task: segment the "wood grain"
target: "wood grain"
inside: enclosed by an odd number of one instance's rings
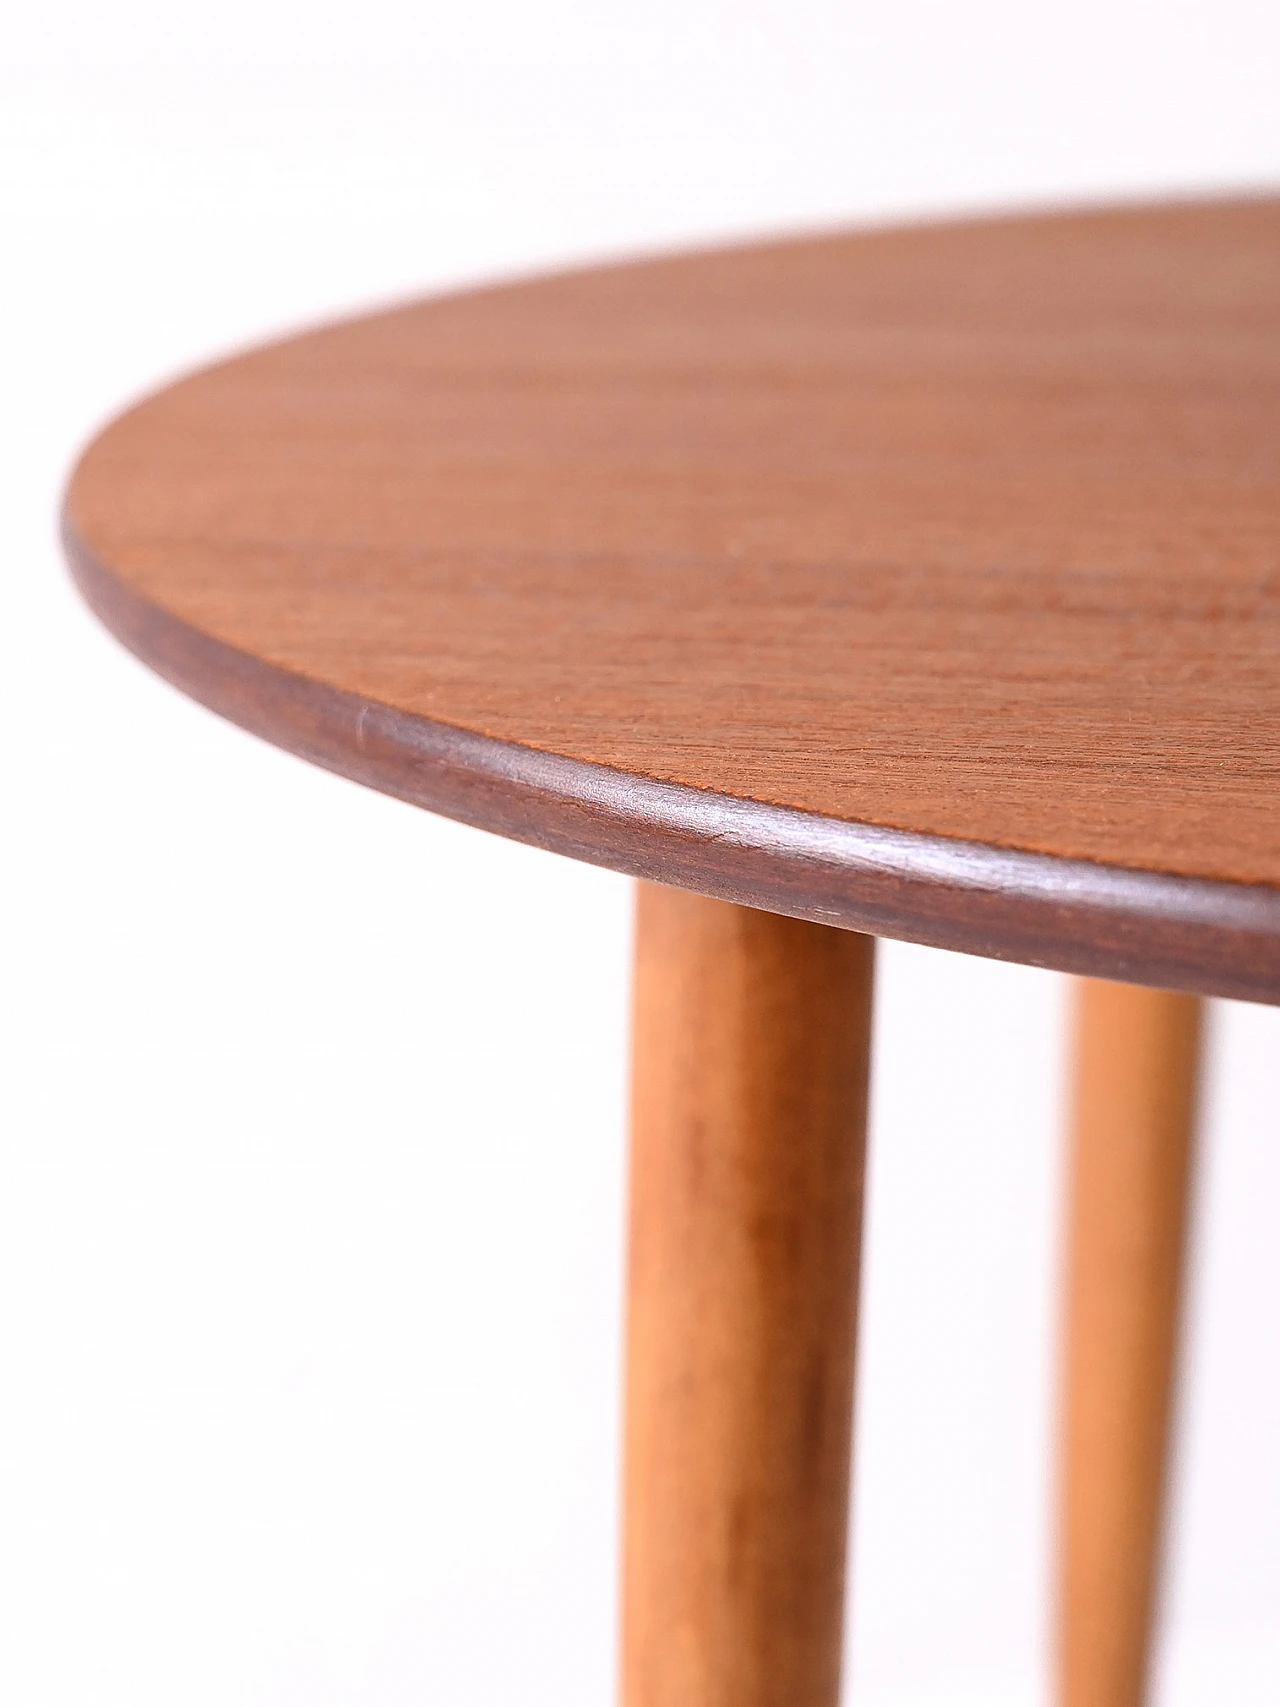
[[[624,1578],[624,1701],[627,1707],[836,1707],[839,1689],[855,1321],[874,943],[867,938],[647,884],[639,888],[635,990]]]
[[[1060,1707],[1140,1707],[1144,1700],[1157,1569],[1192,1149],[1201,1013],[1194,997],[1100,981],[1082,981],[1078,993],[1070,1212],[1060,1628]]]
[[[1280,999],[1280,242],[1280,203],[1257,200],[856,233],[614,267],[419,303],[270,346],[176,384],[110,426],[84,456],[67,494],[66,533],[81,586],[116,632],[181,685],[287,747],[405,797],[586,858],[839,924],[1087,971],[1270,1000]]]

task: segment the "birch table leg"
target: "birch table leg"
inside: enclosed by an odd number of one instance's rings
[[[836,1707],[839,1685],[860,1220],[874,943],[867,937],[651,885],[640,885],[637,920],[625,1498],[623,1697],[627,1707]]]
[[[1060,1627],[1061,1707],[1138,1707],[1144,1698],[1157,1562],[1192,1144],[1201,1014],[1195,997],[1115,983],[1081,979],[1078,994],[1070,1199]]]

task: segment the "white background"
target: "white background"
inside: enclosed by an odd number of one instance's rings
[[[628,883],[438,821],[301,765],[187,704],[122,654],[74,603],[52,542],[58,487],[79,441],[126,397],[239,343],[359,304],[587,256],[897,213],[1273,183],[1280,177],[1280,11],[1266,0],[884,3],[441,4],[27,0],[0,40],[5,906],[0,1159],[0,1702],[12,1707],[401,1707],[412,1703],[601,1705],[612,1693]],[[1044,1700],[1063,982],[1049,975],[889,944],[882,954],[858,1431],[849,1701],[857,1707],[1027,1706]],[[1215,1009],[1157,1707],[1280,1700],[1280,1014],[1226,1004]]]

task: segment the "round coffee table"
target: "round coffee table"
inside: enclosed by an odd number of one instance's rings
[[[1280,1002],[1280,203],[1253,199],[841,234],[608,267],[416,303],[273,344],[176,383],[116,420],[84,454],[66,496],[65,540],[77,582],[106,625],[155,669],[223,714],[300,755],[423,807],[638,878],[624,1574],[624,1696],[630,1707],[832,1707],[838,1696],[873,939],[889,935],[1083,974],[1077,1025],[1060,1585],[1061,1697],[1068,1707],[1138,1707],[1146,1668],[1195,1090],[1200,994]]]

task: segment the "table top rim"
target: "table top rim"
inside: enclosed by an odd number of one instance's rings
[[[785,806],[649,778],[415,715],[279,667],[197,630],[130,588],[90,551],[64,508],[60,535],[73,580],[95,615],[130,652],[181,691],[250,732],[321,767],[408,803],[504,837],[629,875],[845,929],[1064,972],[1280,1005],[1280,888],[1171,874],[826,817]]]

